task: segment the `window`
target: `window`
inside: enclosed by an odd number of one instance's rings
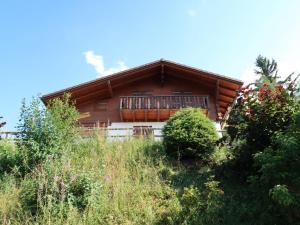
[[[107,123],[103,121],[83,121],[79,123],[84,127],[89,128],[97,128],[106,127],[107,125]]]
[[[149,137],[154,134],[154,132],[152,128],[152,126],[133,126],[133,136],[137,137],[141,136],[145,137]]]

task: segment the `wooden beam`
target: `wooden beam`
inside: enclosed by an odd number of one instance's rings
[[[231,98],[233,99],[235,96],[236,95],[231,95],[224,93],[220,90],[219,93],[219,95],[224,97]]]
[[[120,102],[119,109],[121,122],[123,122],[123,117],[122,110],[123,100],[124,99],[120,98]]]
[[[220,106],[222,105],[223,106],[228,106],[231,102],[219,100]]]
[[[231,88],[232,87],[227,87],[221,84],[220,85],[219,84],[220,88],[227,89],[225,90],[231,91],[236,93],[237,89]]]
[[[236,103],[237,97],[239,96],[236,96],[233,101],[231,105],[226,108],[223,116],[223,123],[221,123],[221,128],[223,128],[226,123],[225,121],[227,120],[232,109]]]
[[[161,86],[163,86],[165,81],[165,75],[164,64],[162,64],[161,67]]]
[[[110,80],[107,81],[108,88],[110,95],[111,99],[113,96],[113,92]]]
[[[234,98],[228,97],[221,95],[219,97],[220,101],[228,102],[229,103],[233,103],[231,102],[235,99]]]
[[[220,84],[219,83],[219,79],[217,79],[216,84],[216,89],[215,98],[216,110],[217,116],[217,120],[219,119],[218,116],[220,112],[219,96],[220,92],[219,94],[219,88]]]

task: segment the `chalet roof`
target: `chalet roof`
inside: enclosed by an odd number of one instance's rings
[[[132,82],[156,75],[162,76],[162,80],[166,76],[172,76],[207,85],[216,88],[217,93],[220,103],[221,112],[225,113],[227,111],[227,107],[233,103],[237,90],[242,86],[243,82],[240,80],[192,67],[162,59],[156,61],[110,75],[64,89],[48,94],[42,96],[41,99],[46,104],[51,99],[62,96],[66,91],[72,94],[72,98],[76,100],[76,104],[79,104],[91,99],[102,97],[103,98],[112,96],[112,90],[116,88]]]

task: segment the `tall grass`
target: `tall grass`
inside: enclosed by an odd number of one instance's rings
[[[221,205],[222,192],[218,186],[218,182],[212,181],[210,168],[201,166],[197,161],[190,161],[182,162],[167,157],[161,143],[148,139],[132,139],[124,141],[107,141],[97,137],[86,139],[81,139],[62,150],[59,158],[49,155],[47,159],[41,163],[36,165],[34,169],[24,175],[18,174],[18,167],[8,169],[9,173],[2,173],[0,185],[0,219],[2,224],[56,224],[194,224],[217,224],[220,220],[217,215]],[[14,157],[22,154],[21,149],[15,148],[12,143],[5,143],[5,148],[14,150],[12,155],[6,154],[0,160],[15,162]]]
[[[3,177],[0,188],[0,216],[3,224],[143,224],[172,223],[172,217],[181,209],[175,190],[171,188],[170,184],[162,179],[162,172],[168,165],[161,144],[149,140],[137,139],[121,142],[107,142],[98,138],[84,140],[66,150],[60,158],[55,160],[51,158],[23,178],[17,178],[12,174]],[[75,207],[70,200],[54,199],[52,189],[58,181],[65,182],[70,176],[75,178],[83,173],[91,184],[91,193],[87,199],[87,206],[82,209]],[[32,207],[36,206],[37,210],[32,213],[24,205],[29,204],[32,199],[37,199],[36,203],[30,203]],[[30,195],[38,195],[34,198],[30,199]],[[35,184],[39,185],[37,189],[33,188]]]

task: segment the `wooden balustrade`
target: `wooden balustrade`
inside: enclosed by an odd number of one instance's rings
[[[129,109],[133,110],[138,109],[177,109],[189,107],[208,109],[208,96],[203,96],[187,95],[175,96],[121,96],[120,99],[120,109]]]
[[[166,120],[180,109],[190,107],[196,108],[200,108],[207,116],[209,105],[208,96],[184,95],[175,95],[171,96],[120,96],[120,113],[121,121],[164,121]]]

